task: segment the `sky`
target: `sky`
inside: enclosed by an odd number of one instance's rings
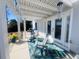
[[[16,19],[16,17],[12,11],[11,9],[7,9],[7,15],[8,21],[12,19]]]

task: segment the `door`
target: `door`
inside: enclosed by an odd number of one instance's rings
[[[37,21],[35,24],[35,30],[37,30]]]
[[[66,31],[67,29],[66,34],[66,41],[68,44],[69,38],[69,30],[70,26],[69,28],[70,22],[70,16],[68,16],[67,19],[67,27]]]
[[[62,23],[62,19],[56,19],[55,22],[55,38],[60,40],[61,38],[61,29]]]
[[[51,21],[48,21],[47,26],[47,33],[50,34],[51,34]]]

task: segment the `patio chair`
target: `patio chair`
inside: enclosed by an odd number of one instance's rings
[[[33,53],[34,56],[36,51],[38,49],[40,49],[41,54],[43,57],[43,52],[46,51],[47,47],[46,44],[48,40],[47,37],[44,37],[42,42],[38,42],[40,41],[36,40],[34,47],[35,46]]]
[[[37,31],[34,30],[32,34],[31,33],[30,42],[35,42],[36,37],[37,35]]]
[[[47,38],[48,38],[48,42],[46,43],[53,44],[54,42],[54,38],[50,35],[48,35]]]

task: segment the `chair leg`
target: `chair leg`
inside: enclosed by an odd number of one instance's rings
[[[32,53],[32,56],[34,56],[37,49],[36,47],[35,47]]]
[[[44,50],[42,49],[40,49],[42,57],[43,56],[45,56],[43,54]]]

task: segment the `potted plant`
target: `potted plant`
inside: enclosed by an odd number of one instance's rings
[[[17,35],[18,34],[14,33],[12,35],[12,43],[15,43],[17,39]]]

